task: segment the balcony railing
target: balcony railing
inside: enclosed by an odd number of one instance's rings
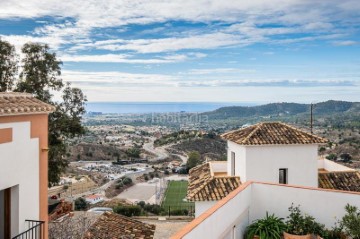
[[[13,239],[45,239],[44,233],[45,229],[45,223],[44,221],[26,220],[25,220],[27,224],[29,229],[28,229],[22,233],[12,238]]]

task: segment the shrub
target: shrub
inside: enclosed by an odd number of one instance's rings
[[[326,155],[326,159],[334,161],[338,160],[337,159],[337,155],[333,153],[329,154],[327,157]]]
[[[177,215],[181,216],[184,215],[188,215],[189,213],[187,209],[177,209],[173,210],[169,213],[172,215]]]
[[[88,204],[84,198],[80,197],[81,198],[77,198],[75,201],[75,210],[86,210],[88,208]]]
[[[325,226],[321,224],[317,223],[313,217],[309,215],[304,215],[302,214],[299,206],[295,207],[292,204],[290,208],[289,207],[290,214],[287,218],[288,220],[286,221],[287,231],[289,233],[297,235],[304,235],[309,234],[322,235],[324,234]]]
[[[141,201],[136,204],[138,205],[143,208],[144,208],[145,204],[146,205],[144,201]]]
[[[116,184],[115,188],[118,189],[122,188],[124,185],[122,182],[120,182]]]
[[[137,206],[132,206],[132,205],[130,206],[118,206],[114,208],[114,211],[115,213],[130,217],[135,216],[140,216],[141,214],[141,207],[136,205]]]
[[[276,239],[281,238],[281,237],[283,233],[286,229],[286,224],[284,223],[282,218],[279,218],[274,215],[275,214],[269,215],[267,212],[265,218],[254,221],[252,224],[247,227],[246,238],[248,239],[252,239],[255,237],[253,236],[258,236],[262,239]]]
[[[346,233],[354,239],[360,239],[360,208],[359,210],[356,206],[352,206],[348,204],[347,204],[345,208],[346,212],[341,222],[345,229]]]
[[[123,183],[124,185],[128,185],[132,183],[132,179],[127,177],[123,179]]]
[[[162,209],[160,205],[154,204],[147,204],[144,206],[144,210],[148,212],[152,213],[156,215],[159,215],[163,209]]]

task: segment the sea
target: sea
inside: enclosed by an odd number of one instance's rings
[[[222,107],[231,106],[254,106],[259,104],[248,102],[226,102],[228,103],[220,102],[87,102],[86,108],[87,112],[115,113],[120,114],[125,114],[160,113],[187,112],[191,113],[196,112],[198,113],[212,111]]]

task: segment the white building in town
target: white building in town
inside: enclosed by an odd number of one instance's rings
[[[322,223],[329,227],[334,226],[335,221],[343,216],[345,212],[344,208],[347,203],[360,207],[360,173],[354,170],[325,159],[318,159],[318,145],[328,142],[327,140],[285,124],[276,122],[258,124],[226,133],[222,137],[228,141],[228,162],[210,162],[193,168],[190,172],[187,199],[195,202],[195,213],[196,219],[172,238],[243,238],[246,227],[254,220],[264,217],[266,212],[273,213],[280,217],[287,217],[288,208],[293,203],[301,206],[305,212],[312,215]]]
[[[104,199],[102,195],[89,195],[85,197],[86,202],[90,203],[91,204],[96,204],[96,203],[104,201]]]

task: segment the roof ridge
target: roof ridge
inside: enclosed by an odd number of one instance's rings
[[[23,92],[0,92],[0,97],[17,97],[21,96],[22,97],[28,97],[35,98],[31,93]]]
[[[281,124],[286,127],[293,129],[293,130],[301,132],[312,137],[313,137],[323,140],[327,140],[323,138],[312,133],[307,132],[304,130],[297,128],[293,126],[279,121],[280,122],[276,122],[280,124]]]
[[[255,128],[245,139],[240,142],[243,143],[244,143],[250,139],[253,135],[254,134],[259,130],[262,125],[263,127],[264,122],[260,122],[262,123],[258,123]]]

